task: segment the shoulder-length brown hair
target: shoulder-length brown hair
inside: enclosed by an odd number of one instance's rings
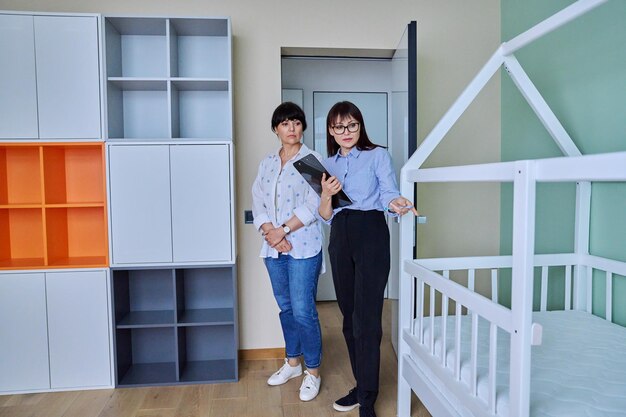
[[[339,120],[353,117],[360,125],[360,134],[356,146],[357,149],[362,150],[370,150],[381,146],[373,143],[368,137],[363,117],[361,112],[357,106],[351,102],[347,101],[342,101],[335,104],[329,111],[326,122],[327,127],[326,131],[327,137],[327,148],[328,156],[333,156],[339,151],[340,147],[328,130]]]

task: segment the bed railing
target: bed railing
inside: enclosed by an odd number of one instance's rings
[[[509,333],[513,331],[511,310],[498,303],[498,284],[501,270],[511,270],[513,256],[492,256],[486,257],[434,258],[405,261],[405,271],[412,276],[410,289],[411,303],[414,307],[409,326],[404,335],[414,353],[427,354],[444,369],[452,367],[455,380],[461,384],[461,320],[462,316],[471,317],[470,364],[470,383],[463,388],[471,397],[477,397],[478,377],[478,321],[480,316],[489,322],[489,350],[487,407],[490,413],[496,414],[497,334],[499,328]],[[574,289],[578,287],[585,288],[588,302],[581,309],[591,312],[592,275],[595,269],[606,276],[605,304],[607,321],[611,321],[612,277],[616,275],[626,275],[626,263],[590,255],[580,256],[571,253],[565,254],[534,255],[534,269],[540,276],[540,294],[539,311],[548,311],[548,282],[555,277],[564,277],[563,300],[564,310],[571,310],[574,297]],[[455,357],[452,364],[448,363],[447,329],[449,316],[455,317],[454,344]],[[489,280],[491,293],[489,298],[476,292],[478,279]],[[540,345],[542,328],[534,322],[531,328],[531,344]],[[586,271],[582,276],[585,282],[578,286],[573,283],[575,268],[582,268]],[[456,280],[466,281],[466,286],[450,279],[450,274],[463,275]],[[440,322],[438,336],[435,331],[437,318]],[[550,274],[551,270],[563,269],[563,272]],[[435,337],[439,336],[439,348],[435,346]],[[449,311],[454,302],[453,314]]]
[[[428,352],[432,360],[445,369],[446,354],[436,355],[432,334],[425,345],[424,320],[430,320],[430,328],[433,333],[435,315],[443,315],[442,324],[445,328],[450,303],[455,301],[455,316],[461,316],[464,308],[472,319],[471,374],[470,383],[463,395],[477,396],[476,364],[477,350],[475,332],[479,316],[490,322],[490,348],[488,410],[494,414],[496,410],[496,373],[495,352],[497,348],[497,329],[501,328],[511,335],[509,386],[510,417],[528,416],[530,391],[530,351],[532,343],[540,343],[541,329],[532,323],[534,267],[539,267],[541,271],[540,309],[547,310],[549,268],[559,266],[565,269],[565,309],[583,309],[591,313],[593,270],[604,271],[609,295],[613,274],[625,275],[626,264],[588,255],[588,234],[589,204],[592,181],[626,181],[626,152],[615,153],[441,168],[413,169],[408,165],[402,169],[401,192],[409,196],[415,182],[512,182],[514,191],[513,214],[513,256],[435,259],[412,259],[414,220],[407,216],[402,219],[401,232],[400,332],[399,356],[401,364],[403,355],[410,355],[418,350]],[[534,255],[535,205],[536,182],[577,182],[578,186],[575,254]],[[498,269],[511,268],[511,309],[498,304]],[[490,299],[474,291],[475,271],[489,268],[492,285],[492,295]],[[464,287],[448,278],[452,270],[467,270],[468,287]],[[426,316],[422,310],[426,299],[434,300],[441,293],[441,304],[438,309],[433,301]],[[611,297],[606,298],[606,319],[611,320]],[[459,381],[459,359],[455,358],[454,376]],[[407,386],[400,381],[398,393],[406,392]],[[405,404],[399,403],[399,410],[407,408]]]

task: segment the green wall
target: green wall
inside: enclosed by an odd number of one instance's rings
[[[626,23],[626,0],[611,0],[597,8],[518,51],[516,57],[583,154],[591,154],[626,150]],[[561,156],[560,151],[513,84],[508,76],[502,75],[502,134],[501,157],[503,161]],[[603,184],[593,184],[592,195],[590,253],[626,262],[626,184]],[[557,253],[573,251],[575,186],[571,184],[540,184],[537,191],[537,206],[536,253]],[[502,39],[506,41],[574,2],[573,0],[501,0],[501,21]],[[512,186],[508,184],[502,186],[500,248],[502,254],[511,254],[512,236]],[[626,296],[626,277],[614,277],[614,321],[626,325],[626,303],[619,301]],[[554,308],[562,305],[562,296],[557,291],[551,298],[550,303]],[[604,316],[604,300],[594,300],[594,311]],[[604,282],[598,277],[593,281],[597,289],[604,289]],[[502,296],[506,301],[509,290],[504,286]]]

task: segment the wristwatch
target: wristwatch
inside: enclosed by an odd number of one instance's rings
[[[286,235],[290,233],[291,232],[291,228],[285,224],[282,224],[281,226]]]

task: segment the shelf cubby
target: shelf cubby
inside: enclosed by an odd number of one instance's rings
[[[174,285],[172,270],[168,269],[138,269],[136,270],[116,270],[112,271],[114,288],[116,327],[122,328],[175,325]]]
[[[45,197],[47,205],[56,204],[60,205],[73,204],[95,204],[104,205],[105,197],[104,191],[105,177],[102,145],[92,145],[88,146],[76,146],[66,147],[56,146],[43,148]]]
[[[227,138],[232,137],[230,119],[231,121],[230,95],[228,91],[228,81],[222,80],[187,80],[177,79],[171,81],[172,137],[187,138]]]
[[[110,139],[143,138],[170,138],[170,133],[168,95],[167,81],[163,80],[121,80],[116,79],[108,81],[108,130]]]
[[[46,231],[48,254],[48,265],[56,267],[100,267],[108,265],[107,258],[108,253],[105,208],[101,207],[64,207],[46,208]]]
[[[23,269],[34,268],[45,265],[46,261],[46,257],[43,236],[44,230],[42,208],[20,208],[18,209],[0,208],[0,269]]]
[[[231,268],[189,268],[189,269],[176,269],[177,321],[180,325],[221,325],[234,323],[234,293]]]
[[[141,78],[152,77],[166,77],[168,72],[166,26],[166,18],[119,17],[107,17],[105,23],[107,77],[137,77]]]
[[[16,146],[4,146],[0,147],[0,206],[40,204],[42,199],[41,178],[40,151],[38,147],[32,146]]]
[[[117,386],[150,385],[168,384],[177,380],[177,373],[175,327],[152,327],[150,328],[138,328],[116,329],[116,346]]]
[[[180,382],[222,381],[236,381],[236,369],[235,356],[237,352],[233,350],[234,342],[234,326],[194,326],[178,328],[178,347],[179,377]]]
[[[170,49],[170,77],[207,78],[230,79],[230,58],[228,24],[227,19],[218,19],[171,18],[170,23],[169,43]]]

